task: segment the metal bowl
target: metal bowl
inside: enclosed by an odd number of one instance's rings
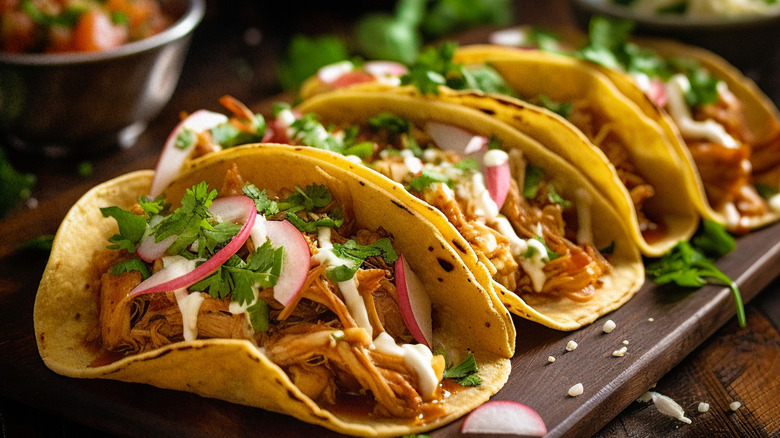
[[[635,25],[635,33],[639,35],[666,37],[708,49],[720,55],[733,64],[744,71],[760,69],[780,54],[780,14],[770,15],[749,15],[718,17],[696,17],[661,14],[646,15],[624,6],[615,4],[608,0],[570,0],[576,22],[585,29],[589,20],[593,16],[598,15],[633,21]]]
[[[0,53],[0,134],[4,143],[17,149],[52,157],[83,156],[119,147],[130,147],[169,100],[178,82],[194,28],[201,22],[205,11],[205,0],[162,0],[163,11],[178,18],[171,26],[159,34],[103,52],[53,54],[20,54]]]

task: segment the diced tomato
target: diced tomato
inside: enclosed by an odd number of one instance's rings
[[[77,22],[73,32],[74,48],[79,51],[98,51],[110,49],[124,44],[128,39],[128,35],[127,30],[124,26],[114,25],[110,18],[107,14],[97,10],[92,10],[83,14]]]
[[[33,47],[36,41],[35,31],[36,27],[35,23],[29,15],[20,11],[10,11],[2,16],[2,20],[0,23],[0,38],[2,38],[2,45],[3,51],[17,53],[25,52]]]

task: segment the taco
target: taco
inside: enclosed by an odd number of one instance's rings
[[[558,51],[592,61],[591,65],[610,78],[616,88],[662,128],[668,141],[684,162],[698,173],[697,190],[701,193],[699,207],[705,217],[719,222],[735,233],[744,233],[780,219],[780,199],[776,196],[780,187],[780,115],[775,105],[752,81],[722,58],[708,50],[665,39],[631,37],[632,24],[598,17],[591,21],[588,35],[568,31],[561,33],[551,32],[564,38]],[[531,33],[527,28],[517,31]]]
[[[398,191],[376,174],[360,175],[349,171],[351,164],[341,156],[313,149],[297,150],[285,145],[255,145],[214,153],[193,162],[154,199],[146,196],[152,185],[153,171],[138,171],[101,184],[84,195],[68,213],[57,233],[35,302],[34,323],[39,352],[46,365],[60,375],[144,383],[278,412],[343,433],[362,436],[395,436],[426,431],[451,422],[487,400],[506,382],[514,349],[514,326],[492,290],[484,289],[434,225],[417,212],[419,201]],[[454,377],[451,365],[465,364],[470,371]]]
[[[514,50],[500,45],[471,45],[458,48],[452,43],[429,49],[396,81],[413,85],[422,92],[436,95],[441,99],[487,112],[536,139],[579,168],[601,190],[607,194],[621,214],[630,220],[635,240],[645,256],[661,256],[680,241],[689,239],[697,228],[700,216],[697,207],[696,175],[692,168],[683,165],[659,126],[645,115],[613,85],[610,80],[583,61],[546,52],[530,50]],[[341,63],[324,67],[301,87],[300,95],[305,99],[319,93],[346,87],[385,92],[394,90],[400,83],[394,85],[383,76],[365,75],[366,64],[349,69]],[[440,81],[430,81],[429,74],[441,75]],[[489,93],[493,101],[479,97],[480,92]],[[598,148],[598,155],[588,150]]]
[[[482,112],[417,93],[385,93],[351,88],[315,96],[293,108],[279,109],[274,120],[268,124],[271,139],[339,152],[355,160],[352,171],[363,176],[377,171],[399,184],[398,190],[404,189],[430,204],[418,211],[428,216],[443,233],[457,232],[451,239],[465,239],[474,250],[475,260],[465,252],[460,254],[468,266],[485,265],[504,304],[513,313],[559,330],[574,330],[617,308],[631,298],[643,283],[644,273],[640,253],[632,239],[628,221],[612,207],[610,199],[597,190],[579,170],[534,139]],[[600,159],[593,150],[593,160]]]

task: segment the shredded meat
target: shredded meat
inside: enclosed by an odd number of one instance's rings
[[[284,306],[273,298],[273,288],[261,290],[257,297],[268,304],[271,322],[269,331],[254,333],[245,314],[232,315],[229,311],[230,298],[216,299],[203,292],[193,292],[203,296],[197,316],[197,338],[234,338],[251,340],[264,349],[271,360],[284,369],[300,390],[321,404],[336,404],[342,394],[371,394],[375,400],[373,415],[418,418],[425,404],[442,398],[439,389],[431,398],[420,394],[418,376],[401,356],[380,353],[373,348],[371,336],[356,323],[345,303],[338,286],[327,278],[325,266],[311,266],[302,290],[290,304]],[[102,272],[100,294],[102,344],[106,350],[131,354],[145,351],[184,340],[182,315],[173,292],[128,297],[128,293],[142,281],[138,271],[115,275],[107,272],[110,266],[128,258],[128,254],[112,251],[96,258],[96,268]],[[392,282],[395,270],[380,257],[369,257],[356,275],[357,288],[366,305],[374,335],[385,332],[397,342],[410,343],[415,342],[401,316],[396,290]],[[368,245],[383,237],[391,237],[383,230],[353,230],[355,223],[352,217],[330,235],[333,243],[345,243],[348,236],[361,244]],[[240,193],[245,181],[234,166],[227,171],[223,185],[223,192],[228,195]],[[337,205],[351,215],[348,189],[342,184],[335,184],[334,199],[345,201]],[[435,356],[432,362],[440,380],[443,368],[441,356]],[[318,249],[314,235],[305,235],[314,254]],[[162,267],[157,261],[151,269],[156,272]],[[335,202],[326,209],[335,207]]]
[[[596,109],[588,101],[577,101],[573,106],[573,110],[568,119],[573,124],[583,132],[595,145],[601,149],[615,168],[621,181],[628,191],[635,208],[641,231],[659,229],[659,220],[649,218],[644,210],[644,203],[655,195],[655,190],[637,170],[629,155],[627,147],[614,129],[613,124],[606,122]]]

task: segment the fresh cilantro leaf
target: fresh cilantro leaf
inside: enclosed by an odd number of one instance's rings
[[[198,245],[198,257],[205,258],[214,254],[234,237],[238,234],[242,226],[231,222],[222,222],[215,225],[210,229],[203,229],[197,239]]]
[[[514,14],[513,2],[509,0],[439,0],[431,2],[431,7],[422,25],[423,32],[431,37],[436,38],[462,31],[473,27],[486,25],[505,26],[511,24]]]
[[[331,268],[327,271],[330,278],[335,281],[339,282],[346,281],[352,278],[365,260],[370,257],[382,257],[389,263],[394,263],[398,256],[388,238],[382,238],[369,245],[363,245],[359,244],[353,240],[349,240],[343,244],[334,243],[332,251],[335,255],[348,263]]]
[[[146,195],[144,195],[139,198],[138,202],[141,207],[147,216],[151,218],[151,217],[159,214],[167,208],[164,197],[159,197],[155,199],[151,199]]]
[[[765,199],[769,199],[776,195],[780,193],[777,188],[770,185],[766,183],[759,183],[761,182],[755,184],[756,190],[761,197]]]
[[[488,150],[501,149],[503,148],[502,144],[499,138],[496,137],[492,135],[488,142],[487,146]]]
[[[175,140],[174,144],[176,148],[184,150],[194,145],[197,141],[197,133],[191,129],[185,128],[178,134]]]
[[[15,169],[7,159],[3,150],[0,148],[0,218],[5,217],[19,203],[25,201],[30,198],[33,186],[35,185],[36,179],[34,175],[20,172]]]
[[[339,153],[343,153],[345,147],[344,143],[325,128],[320,122],[316,120],[316,115],[313,113],[306,113],[291,124],[291,127],[294,131],[293,138],[302,144],[307,146]]]
[[[483,382],[477,374],[478,370],[477,362],[473,354],[470,350],[461,362],[461,363],[453,367],[448,363],[443,373],[443,378],[450,379],[464,386],[478,386]]]
[[[462,159],[456,163],[453,167],[460,170],[465,170],[463,171],[469,170],[478,171],[480,168],[480,162],[476,159],[471,157],[467,157]]]
[[[187,190],[181,202],[181,206],[170,215],[165,217],[160,223],[153,227],[152,232],[155,237],[155,241],[159,242],[174,234],[178,236],[168,250],[168,254],[178,254],[185,250],[198,239],[203,230],[214,230],[208,219],[212,217],[211,213],[208,209],[217,194],[216,190],[209,191],[208,186],[204,181]]]
[[[420,175],[412,179],[409,183],[409,188],[415,191],[422,191],[428,188],[431,184],[438,183],[444,183],[449,185],[453,184],[449,177],[441,173],[424,168]]]
[[[221,299],[231,295],[231,300],[240,304],[251,303],[255,299],[253,287],[266,288],[272,287],[278,279],[284,255],[283,247],[273,249],[269,240],[248,256],[246,261],[235,255],[217,269],[214,273],[191,286],[189,290],[200,291],[207,291],[214,299]]]
[[[351,155],[356,156],[362,159],[370,157],[374,152],[374,142],[366,141],[347,147],[343,152],[344,155]]]
[[[339,37],[332,35],[310,37],[301,34],[293,36],[289,44],[288,50],[277,71],[280,82],[285,89],[292,90],[296,89],[308,78],[316,74],[319,68],[336,62],[348,59],[349,55],[344,41]]]
[[[516,96],[517,94],[514,90],[499,73],[492,67],[488,65],[471,66],[467,67],[459,65],[450,74],[447,78],[447,84],[450,88],[464,90],[479,90],[488,93],[493,93],[508,96]]]
[[[368,14],[359,19],[354,30],[357,41],[362,51],[369,59],[384,59],[409,64],[413,62],[422,44],[422,37],[418,30],[419,23],[424,15],[427,0],[399,0],[394,14],[380,12]]]
[[[18,246],[18,249],[23,250],[32,250],[51,251],[52,246],[54,238],[54,235],[41,235],[26,241],[22,243]]]
[[[143,279],[147,279],[151,275],[148,269],[144,263],[140,258],[134,258],[132,259],[118,263],[110,268],[109,271],[112,275],[120,275],[127,272],[137,271],[141,273]]]
[[[286,210],[298,206],[302,207],[306,211],[312,211],[316,208],[321,208],[325,207],[331,203],[333,199],[330,191],[325,185],[312,184],[303,189],[299,187],[295,186],[295,192],[291,193],[284,201],[278,204],[280,210]]]
[[[545,239],[541,236],[534,236],[533,239],[541,243],[544,247],[549,261],[553,261],[562,255],[552,250],[546,245]],[[540,252],[535,246],[529,245],[526,251],[521,256],[526,259],[531,258],[536,254]]]
[[[537,195],[544,173],[541,167],[530,165],[526,165],[523,191],[523,196],[528,199],[534,199]]]
[[[706,219],[702,221],[702,227],[699,233],[693,237],[692,241],[695,247],[699,248],[707,255],[714,257],[720,257],[736,249],[736,243],[734,237],[727,232],[724,226],[714,221]]]
[[[683,287],[699,288],[707,284],[724,284],[730,288],[735,304],[738,322],[741,327],[746,326],[746,320],[743,302],[737,284],[715,266],[714,262],[710,259],[699,249],[684,241],[680,241],[672,250],[656,261],[648,265],[646,269],[647,274],[654,282],[661,284],[674,283]]]
[[[210,130],[211,135],[214,141],[223,147],[228,148],[244,144],[254,143],[262,141],[265,134],[266,125],[264,117],[260,114],[255,114],[253,119],[246,124],[253,127],[253,131],[242,130],[230,122],[220,124]]]
[[[571,114],[574,108],[572,102],[558,102],[551,99],[545,94],[540,94],[538,97],[539,103],[545,108],[559,115],[564,118],[568,118]]]
[[[315,233],[319,227],[338,228],[343,224],[344,220],[343,210],[339,209],[335,209],[324,216],[319,217],[316,219],[306,221],[296,214],[288,211],[286,216],[287,220],[302,232],[309,233]]]
[[[548,184],[547,188],[548,200],[553,203],[561,205],[563,208],[567,208],[571,207],[572,203],[559,195],[553,186]]]
[[[138,244],[144,235],[147,227],[147,222],[146,218],[132,213],[119,207],[114,206],[112,207],[99,208],[104,218],[113,217],[116,221],[119,229],[119,233],[112,236],[107,240],[113,244],[108,246],[108,249],[124,249],[129,252],[134,253]]]
[[[267,197],[265,189],[261,191],[254,184],[248,183],[242,188],[242,192],[253,200],[259,213],[269,216],[279,212],[279,208],[277,203]]]
[[[254,331],[257,333],[265,332],[269,330],[270,313],[268,305],[264,300],[258,299],[255,303],[247,308],[247,312],[249,316],[249,319]]]
[[[401,134],[408,133],[410,129],[410,125],[409,121],[389,112],[382,112],[368,119],[369,128],[376,130],[386,130],[391,133],[396,134]]]

